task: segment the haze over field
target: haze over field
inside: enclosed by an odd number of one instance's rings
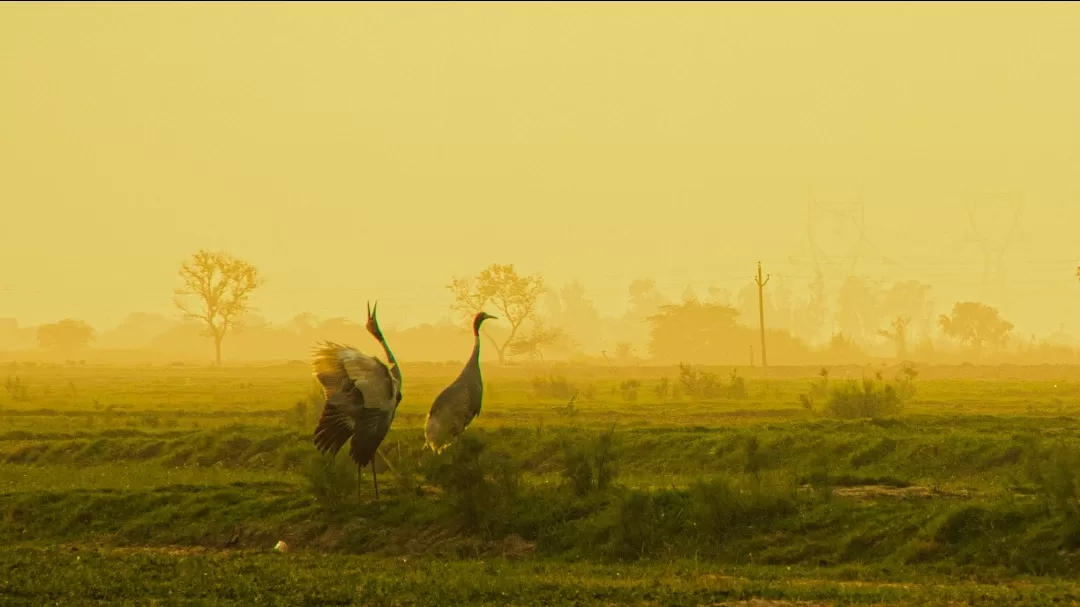
[[[0,3],[0,572],[0,601],[73,605],[132,602],[380,604],[1015,605],[1075,604],[1080,591],[1080,290],[1080,3],[23,3]]]
[[[514,264],[522,274],[540,273],[554,292],[577,280],[600,316],[619,320],[634,310],[627,285],[649,277],[667,300],[678,303],[689,285],[698,297],[742,306],[757,260],[772,277],[765,296],[796,312],[820,266],[832,302],[849,275],[931,285],[931,320],[961,300],[997,306],[1023,338],[1068,330],[1080,295],[1077,279],[1080,145],[1080,7],[1074,4],[860,4],[361,4],[161,5],[23,3],[0,6],[0,316],[25,328],[73,317],[108,332],[134,311],[173,317],[178,266],[197,249],[224,250],[255,265],[267,280],[252,300],[264,320],[285,326],[301,313],[363,320],[364,300],[379,298],[384,325],[401,329],[452,317],[450,279],[474,275],[493,262]],[[808,217],[808,199],[855,200],[862,194],[866,240],[851,221]],[[1015,225],[1010,199],[1021,211],[1004,256],[1004,280],[983,280],[987,261],[976,237],[999,241]],[[645,329],[618,328],[613,320],[585,351],[594,356],[624,340],[645,351]],[[844,328],[831,303],[817,341]],[[964,205],[976,202],[974,228]],[[1004,205],[981,195],[1009,195]]]

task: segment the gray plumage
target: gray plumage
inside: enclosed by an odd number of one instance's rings
[[[480,412],[482,404],[483,385],[479,362],[480,326],[484,320],[497,318],[481,311],[473,319],[474,346],[471,356],[457,378],[436,397],[426,419],[425,430],[426,445],[436,453],[440,453],[454,441]]]
[[[346,442],[350,443],[350,457],[358,466],[358,478],[363,466],[371,463],[376,497],[379,493],[375,474],[374,457],[379,446],[389,431],[401,399],[400,383],[401,379],[400,370],[379,330],[369,305],[368,329],[380,340],[389,361],[389,365],[352,347],[327,341],[314,349],[313,366],[315,377],[324,389],[325,404],[314,434],[314,444],[320,452],[336,455]]]

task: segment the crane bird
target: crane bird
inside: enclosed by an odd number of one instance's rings
[[[368,303],[368,318],[366,329],[380,342],[390,365],[353,347],[332,342],[325,342],[314,349],[313,366],[315,377],[324,389],[325,404],[314,434],[314,444],[320,452],[335,455],[346,442],[350,442],[350,455],[357,466],[359,495],[363,466],[371,463],[375,495],[378,500],[378,488],[374,457],[388,432],[401,399],[401,372],[378,326],[376,301],[374,310]]]
[[[498,319],[482,311],[475,315],[473,322],[474,344],[471,356],[457,378],[436,397],[430,409],[426,420],[425,429],[426,444],[436,453],[441,453],[456,437],[460,435],[481,410],[483,386],[479,362],[480,343],[479,330],[484,319]]]

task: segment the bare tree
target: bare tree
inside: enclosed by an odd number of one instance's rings
[[[907,330],[911,321],[910,317],[903,316],[894,318],[891,323],[892,331],[886,330],[879,330],[877,334],[890,340],[894,343],[898,358],[903,359],[907,357]]]
[[[471,279],[454,278],[448,288],[454,295],[454,303],[450,306],[464,317],[470,318],[490,302],[500,313],[495,315],[511,324],[508,336],[500,343],[485,332],[497,352],[500,364],[504,364],[508,346],[514,341],[521,326],[535,314],[538,300],[545,290],[543,278],[538,275],[522,276],[517,273],[513,265],[493,264]]]
[[[184,286],[175,290],[175,304],[189,317],[203,321],[207,325],[206,334],[214,339],[215,349],[215,365],[221,366],[221,343],[229,329],[235,326],[239,318],[249,311],[249,298],[253,291],[263,283],[255,267],[245,261],[234,258],[226,253],[201,250],[183,263],[179,273]]]
[[[542,321],[536,320],[529,335],[521,337],[509,344],[510,354],[514,356],[519,355],[526,355],[540,358],[541,365],[545,363],[543,351],[545,347],[554,346],[571,341],[560,328],[547,328]]]

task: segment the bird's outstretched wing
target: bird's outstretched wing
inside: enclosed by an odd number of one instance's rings
[[[425,426],[425,436],[427,445],[436,453],[440,453],[452,443],[455,438],[461,434],[478,413],[478,404],[465,383],[456,383],[450,385],[436,397],[428,414]]]
[[[331,342],[327,342],[315,348],[313,364],[315,375],[329,395],[340,389],[344,382],[350,382],[359,389],[363,397],[362,406],[390,410],[396,407],[396,397],[400,389],[400,383],[387,365],[377,358],[366,355],[354,348]]]
[[[350,454],[355,462],[363,466],[370,462],[379,444],[388,432],[399,399],[400,385],[387,366],[378,359],[365,355],[354,348],[328,342],[315,349],[313,364],[315,375],[325,391],[326,400],[322,415],[315,431],[315,445],[322,452],[335,454],[351,437]]]
[[[343,392],[337,392],[328,396],[314,434],[314,443],[317,449],[323,453],[336,454],[354,435],[355,425],[355,406],[351,401],[350,396]]]

